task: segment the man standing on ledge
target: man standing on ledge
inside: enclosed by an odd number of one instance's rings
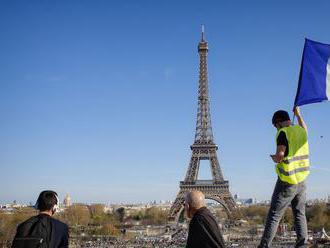
[[[189,231],[186,248],[224,248],[225,246],[223,238],[218,225],[215,219],[205,205],[205,197],[203,193],[199,191],[192,191],[186,194],[185,201],[185,210],[187,217],[191,219],[189,226]]]
[[[39,214],[30,218],[18,226],[16,235],[13,241],[12,248],[44,247],[51,248],[68,248],[69,244],[69,239],[68,226],[64,223],[52,217],[58,209],[59,201],[58,196],[56,192],[50,190],[46,190],[41,192],[37,200],[35,207],[39,210]]]
[[[273,114],[272,123],[277,130],[276,140],[277,146],[275,155],[271,155],[272,160],[276,163],[276,171],[278,178],[272,197],[271,204],[267,218],[264,232],[258,248],[269,248],[276,233],[280,219],[281,219],[287,207],[291,204],[294,217],[294,225],[297,236],[295,248],[307,247],[308,232],[307,231],[307,223],[305,214],[306,192],[305,180],[309,174],[309,150],[307,138],[307,127],[301,115],[298,107],[294,107],[294,113],[298,120],[298,125],[292,125],[289,115],[286,111],[280,110]]]

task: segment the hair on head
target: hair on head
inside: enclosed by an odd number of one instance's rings
[[[273,115],[272,120],[272,124],[275,125],[277,124],[275,123],[277,123],[290,120],[290,118],[288,112],[283,110],[280,110],[276,111]]]
[[[54,191],[48,190],[44,190],[46,191],[42,191],[39,196],[36,203],[36,208],[41,211],[46,211],[53,210],[54,206],[58,204],[59,203],[58,200],[57,193]]]

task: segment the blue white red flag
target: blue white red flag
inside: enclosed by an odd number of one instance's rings
[[[298,106],[307,104],[312,103],[330,100],[330,45],[321,43],[306,39],[303,54],[300,73],[298,87],[296,96],[294,106]]]

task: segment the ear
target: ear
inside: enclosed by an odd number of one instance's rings
[[[59,199],[57,195],[55,195],[56,197],[56,203],[53,207],[52,210],[53,214],[57,212],[58,212],[59,208]]]
[[[185,205],[185,213],[188,218],[190,218],[190,213],[191,209],[189,204],[187,202]]]

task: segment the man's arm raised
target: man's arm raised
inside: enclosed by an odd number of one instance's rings
[[[303,119],[301,115],[300,110],[298,106],[294,107],[293,111],[295,116],[297,117],[298,123],[301,127],[303,127],[307,132],[307,126]]]

